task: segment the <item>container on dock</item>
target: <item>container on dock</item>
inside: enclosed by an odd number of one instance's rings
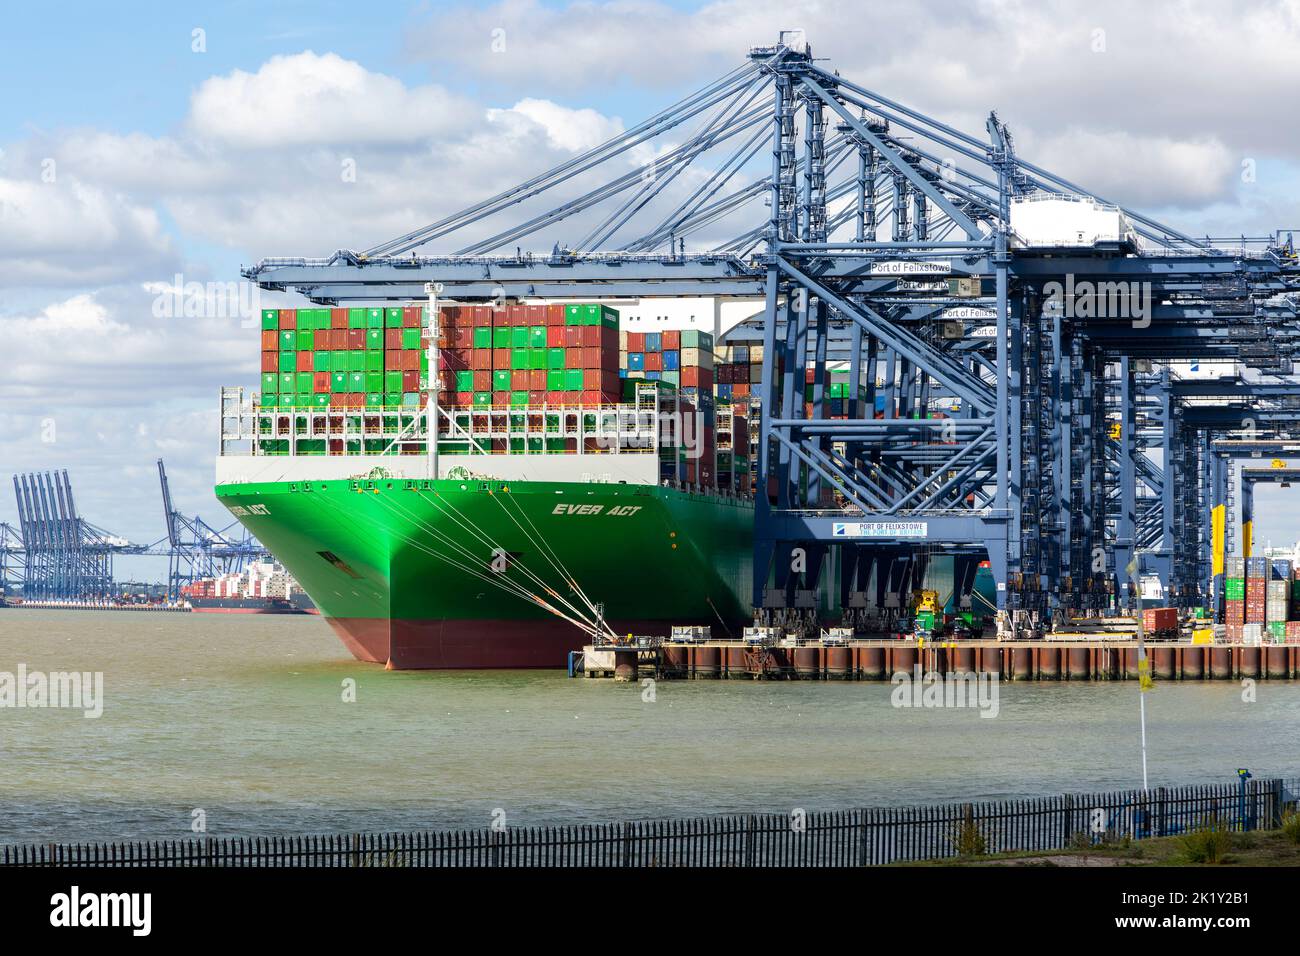
[[[743,639],[746,644],[758,646],[774,646],[779,643],[784,636],[782,629],[777,627],[757,626],[748,626],[743,629]]]
[[[1245,559],[1246,578],[1251,579],[1266,579],[1270,572],[1270,566],[1269,559],[1260,557],[1250,557]]]
[[[1148,634],[1163,634],[1177,631],[1179,623],[1177,608],[1161,607],[1163,608],[1143,608],[1143,629]]]
[[[1241,556],[1232,555],[1225,558],[1225,577],[1229,578],[1244,579],[1245,575],[1245,558]]]

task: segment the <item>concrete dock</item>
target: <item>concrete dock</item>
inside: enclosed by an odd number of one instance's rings
[[[627,681],[651,676],[661,679],[776,679],[889,681],[895,673],[911,673],[919,665],[925,673],[994,673],[1004,680],[1136,680],[1138,676],[1138,645],[1132,641],[996,641],[926,642],[884,640],[852,642],[846,645],[750,646],[740,642],[666,643],[655,647],[593,646],[584,647],[582,673],[588,677],[607,677]],[[1241,645],[1168,642],[1146,644],[1153,678],[1160,680],[1300,679],[1300,644]]]

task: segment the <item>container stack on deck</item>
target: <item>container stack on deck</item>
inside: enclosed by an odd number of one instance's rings
[[[444,378],[441,402],[448,405],[507,406],[575,405],[592,406],[619,402],[621,391],[618,375],[618,311],[600,304],[563,304],[553,303],[503,306],[449,306],[440,310],[442,337],[450,380]]]
[[[421,349],[421,308],[329,308],[262,310],[261,406],[265,407],[296,408],[326,407],[351,408],[421,405],[422,378],[427,374],[427,361]]]

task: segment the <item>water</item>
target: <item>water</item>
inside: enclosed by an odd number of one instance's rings
[[[0,842],[187,838],[194,809],[204,810],[209,836],[487,826],[499,808],[510,825],[615,821],[619,819],[998,798],[1140,786],[1137,684],[1002,684],[998,718],[980,718],[976,710],[904,710],[890,706],[890,685],[866,683],[663,682],[654,702],[644,702],[640,686],[565,678],[563,672],[395,673],[352,661],[320,618],[0,610],[0,669],[104,671],[106,708],[97,721],[70,710],[0,709]],[[1260,777],[1299,772],[1300,685],[1260,681],[1256,703],[1244,703],[1237,682],[1162,684],[1147,696],[1151,785],[1234,780],[1235,767],[1247,766]],[[356,703],[343,703],[343,681],[356,680]]]

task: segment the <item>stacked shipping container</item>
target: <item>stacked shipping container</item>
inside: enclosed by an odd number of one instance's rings
[[[1225,559],[1224,591],[1225,603],[1225,634],[1230,641],[1252,639],[1256,635],[1270,643],[1300,643],[1300,571],[1289,561],[1258,557],[1246,558],[1230,556]]]
[[[399,308],[328,308],[263,310],[262,319],[261,405],[265,407],[296,408],[326,407],[345,408],[421,405],[422,382],[427,373],[427,360],[421,346],[422,310],[418,307]]]

